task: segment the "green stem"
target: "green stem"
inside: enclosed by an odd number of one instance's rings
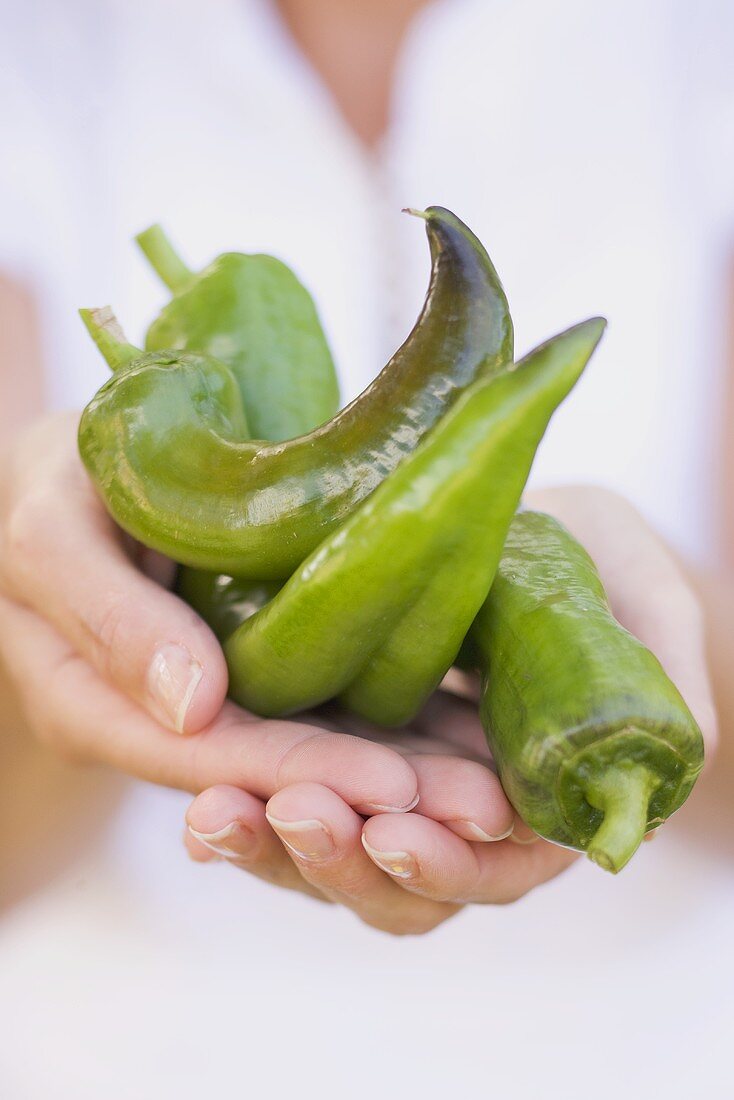
[[[590,781],[585,791],[587,802],[604,813],[603,822],[588,845],[587,855],[602,868],[613,873],[619,872],[631,858],[644,838],[648,825],[648,809],[650,797],[661,780],[644,765],[633,764],[625,767],[619,765],[610,768],[600,777]]]
[[[143,354],[142,350],[128,342],[110,306],[93,309],[80,309],[79,313],[87,329],[112,371],[116,371],[127,363]]]
[[[195,275],[185,264],[174,248],[160,225],[155,224],[136,236],[136,241],[156,273],[170,290],[175,293],[183,289]]]

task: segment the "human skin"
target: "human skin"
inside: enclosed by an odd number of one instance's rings
[[[405,34],[413,20],[427,4],[429,0],[275,0],[283,20],[298,46],[318,74],[348,126],[364,146],[371,148],[378,145],[386,130],[390,115],[393,80]]]

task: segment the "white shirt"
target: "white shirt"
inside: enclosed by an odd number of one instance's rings
[[[713,551],[715,500],[714,478],[723,372],[724,280],[734,220],[733,11],[724,1],[588,4],[580,0],[446,0],[429,8],[412,29],[402,54],[391,128],[378,154],[365,154],[264,0],[36,3],[22,10],[0,0],[6,31],[0,44],[0,106],[5,157],[0,178],[0,264],[30,280],[41,298],[53,403],[84,404],[107,373],[75,314],[77,306],[112,303],[129,335],[136,340],[166,295],[128,240],[159,219],[194,268],[225,249],[274,252],[292,265],[313,292],[335,353],[345,398],[355,395],[380,368],[417,316],[429,270],[421,224],[399,214],[402,207],[440,203],[453,209],[481,236],[503,277],[515,319],[518,353],[587,314],[608,315],[610,330],[580,385],[555,418],[538,456],[532,483],[595,481],[625,492],[680,549],[703,559]],[[277,1095],[323,1083],[322,1096],[395,1094],[417,1086],[423,1095],[616,1099],[622,1094],[720,1097],[732,1019],[731,868],[673,823],[615,880],[583,865],[513,907],[470,910],[425,940],[392,940],[358,926],[351,916],[266,887],[230,869],[190,867],[178,845],[184,798],[140,785],[96,855],[6,920],[0,931],[0,1005],[5,1043],[0,1052],[0,1094],[12,1098],[176,1098],[260,1088]]]

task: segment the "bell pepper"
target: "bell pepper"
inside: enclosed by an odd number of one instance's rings
[[[146,350],[177,350],[208,354],[229,366],[239,384],[253,437],[266,440],[284,439],[303,434],[332,417],[339,407],[339,390],[333,361],[311,296],[289,268],[274,256],[231,252],[219,256],[200,273],[191,272],[176,252],[160,226],[153,226],[135,238],[156,272],[174,294],[147,330]]]

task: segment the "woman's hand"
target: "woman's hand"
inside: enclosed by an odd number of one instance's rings
[[[171,564],[139,551],[109,519],[79,460],[76,445],[76,415],[47,417],[25,432],[4,456],[0,486],[0,657],[31,727],[45,742],[67,756],[110,764],[134,776],[195,792],[217,783],[233,783],[264,799],[293,782],[324,783],[359,812],[402,811],[414,804],[418,786],[415,772],[402,755],[382,745],[307,722],[266,722],[224,702],[228,676],[220,646],[211,631],[186,605],[145,572],[160,576]]]
[[[266,804],[230,786],[204,791],[189,808],[187,845],[193,858],[203,860],[218,856],[273,881],[345,904],[367,923],[394,933],[426,932],[455,913],[465,903],[502,903],[515,900],[537,885],[559,874],[577,855],[537,838],[518,821],[510,838],[501,839],[513,822],[511,812],[491,767],[474,704],[441,691],[435,696],[408,734],[391,734],[416,771],[420,801],[412,812],[401,815],[372,815],[364,822],[335,792],[317,784],[297,784],[281,790]],[[716,742],[716,720],[706,664],[701,609],[678,563],[628,502],[609,491],[587,488],[568,488],[530,494],[528,504],[556,515],[586,547],[598,565],[616,617],[654,651],[687,700],[702,729],[709,754]],[[372,738],[380,733],[342,715],[341,724]]]

